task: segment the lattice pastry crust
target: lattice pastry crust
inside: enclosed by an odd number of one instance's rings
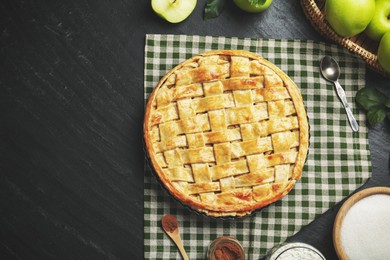
[[[166,74],[160,81],[149,98],[144,119],[144,135],[147,151],[150,161],[161,181],[174,197],[197,211],[213,216],[242,216],[277,201],[289,192],[301,175],[308,149],[308,122],[302,98],[299,90],[292,80],[277,67],[257,54],[240,50],[221,50],[203,53],[181,63]]]

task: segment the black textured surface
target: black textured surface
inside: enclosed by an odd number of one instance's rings
[[[276,0],[266,12],[261,14],[248,14],[237,9],[230,1],[221,16],[212,20],[203,21],[204,1],[199,1],[193,14],[185,21],[179,24],[169,24],[155,15],[150,6],[150,1],[100,0],[37,1],[3,0],[0,4],[0,207],[0,259],[143,259],[143,163],[144,153],[142,147],[144,41],[146,33],[162,33],[271,38],[304,39],[328,41],[315,31],[305,17],[298,0]],[[366,186],[390,186],[389,165],[390,139],[390,122],[385,122],[370,128],[369,135],[373,166],[373,177]],[[315,245],[328,259],[336,259],[332,243],[332,226],[339,204],[290,239]],[[376,86],[390,96],[390,86],[389,80],[369,70],[367,76],[367,85]]]

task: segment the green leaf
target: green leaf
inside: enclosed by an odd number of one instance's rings
[[[204,11],[204,19],[210,19],[218,17],[222,12],[225,6],[225,0],[207,0],[206,5]]]
[[[373,106],[368,110],[367,114],[370,125],[374,125],[384,120],[386,116],[386,108],[383,106]]]
[[[387,97],[376,89],[374,88],[370,88],[366,87],[359,90],[356,95],[356,100],[364,109],[368,111],[369,110],[373,107],[375,106],[379,106],[383,105],[387,101]]]
[[[390,98],[388,98],[385,104],[386,107],[390,108]]]

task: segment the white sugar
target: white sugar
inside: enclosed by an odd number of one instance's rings
[[[372,195],[362,199],[352,206],[345,216],[341,226],[341,242],[344,250],[350,260],[355,260],[366,259],[375,260],[390,259],[390,195],[379,194],[377,195]]]

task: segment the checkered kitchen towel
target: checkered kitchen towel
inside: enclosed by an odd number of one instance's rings
[[[162,76],[179,63],[195,55],[209,50],[226,49],[243,49],[259,54],[278,66],[293,79],[301,90],[309,119],[311,137],[308,157],[301,179],[290,193],[281,200],[250,216],[232,220],[220,220],[206,217],[192,212],[170,197],[160,185],[147,163],[145,168],[144,187],[144,255],[146,259],[180,259],[179,253],[174,244],[162,230],[160,219],[165,214],[174,214],[180,223],[180,231],[184,245],[190,259],[204,259],[209,243],[219,236],[234,236],[244,245],[248,259],[257,259],[267,253],[269,249],[285,240],[360,186],[371,176],[371,166],[367,128],[365,124],[365,115],[357,110],[354,98],[357,90],[365,86],[365,65],[360,59],[339,46],[310,41],[218,37],[204,36],[166,35],[147,35],[145,50],[145,101]],[[353,133],[348,123],[345,111],[335,92],[333,85],[322,78],[319,71],[320,59],[325,55],[333,56],[339,63],[341,70],[340,83],[344,88],[353,112],[360,126],[359,133]]]

